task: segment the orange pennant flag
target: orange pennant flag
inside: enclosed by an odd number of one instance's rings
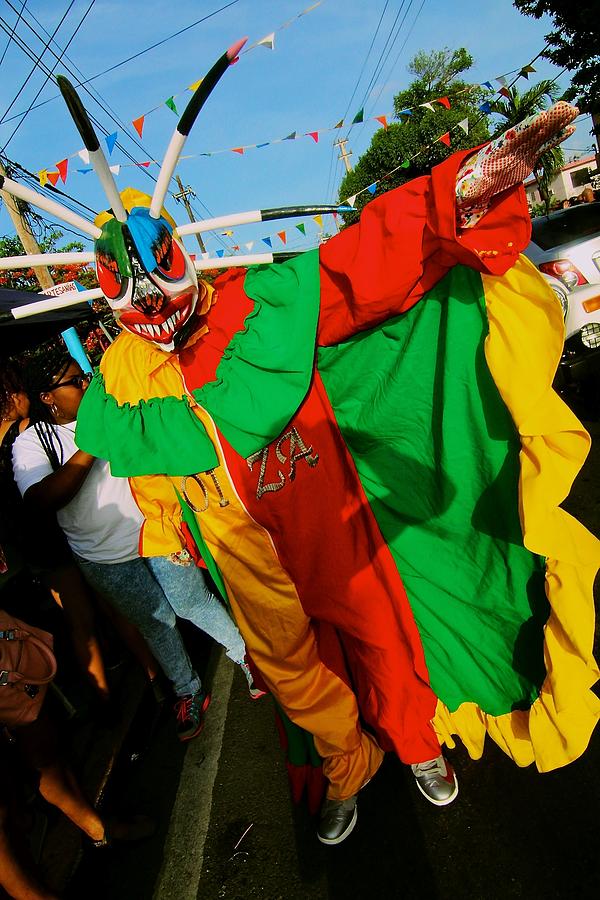
[[[449,132],[446,132],[446,133],[438,138],[438,142],[439,141],[443,143],[447,146],[450,147],[451,142],[450,140],[450,136]]]
[[[284,245],[287,243],[287,237],[285,229],[284,231],[278,232],[277,234],[280,239]]]
[[[316,143],[318,143],[319,139],[319,133],[318,131],[314,131],[314,132],[305,133],[308,135],[306,136],[311,136],[315,142]]]
[[[450,109],[450,102],[447,96],[441,98],[437,98],[436,102],[442,104],[445,108]]]
[[[48,179],[52,184],[55,187],[60,176],[59,172],[57,171],[55,172],[48,172],[47,175]]]
[[[138,134],[141,139],[143,135],[143,131],[145,120],[145,116],[143,115],[132,121],[132,124]]]
[[[242,147],[238,147],[240,148],[232,148],[232,152],[239,153],[237,154],[243,155],[244,153],[244,148]]]
[[[58,170],[59,175],[63,182],[66,183],[68,168],[68,159],[66,158],[61,161],[56,163],[56,166]]]
[[[40,170],[38,173],[39,182],[42,187],[48,182],[48,174],[47,170],[43,169],[45,170]]]
[[[381,115],[383,116],[379,116],[375,117],[377,121],[379,121],[384,128],[385,130],[388,127],[387,118],[385,115]]]

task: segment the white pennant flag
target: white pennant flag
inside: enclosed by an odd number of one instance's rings
[[[255,241],[251,241],[246,243],[245,242],[244,247],[248,250],[246,251],[250,252],[254,246]]]
[[[256,44],[256,46],[264,46],[270,49],[274,49],[275,36],[275,32],[273,32],[260,39]]]
[[[458,123],[458,127],[459,127],[463,130],[465,134],[468,134],[469,130],[469,125],[468,118],[464,119]]]
[[[354,207],[355,205],[356,195],[351,196],[353,197],[348,198],[347,203],[349,206]]]
[[[435,110],[430,102],[426,102],[418,105],[422,106],[420,107],[425,107],[429,109],[429,110],[433,112]]]
[[[201,252],[201,255],[202,259],[208,259],[209,257],[209,252]]]
[[[116,164],[109,167],[109,168],[111,172],[112,173],[117,176],[120,174],[120,168],[121,168],[120,164]]]
[[[85,165],[89,165],[90,163],[90,159],[89,152],[87,149],[83,149],[79,151],[78,150],[78,155],[84,163]]]

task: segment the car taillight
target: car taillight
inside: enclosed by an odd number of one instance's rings
[[[576,286],[588,283],[586,279],[570,260],[562,259],[541,263],[538,268],[544,273],[556,277],[570,290]]]

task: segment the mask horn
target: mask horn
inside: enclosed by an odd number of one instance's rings
[[[154,191],[149,212],[150,216],[156,219],[160,216],[170,181],[190,131],[201,109],[219,80],[230,65],[235,61],[247,38],[243,38],[230,47],[217,61],[203,79],[189,102],[180,119],[167,148]]]
[[[116,184],[87,113],[84,108],[79,97],[70,81],[60,74],[56,79],[61,92],[90,157],[90,161],[100,181],[114,215],[118,221],[124,223],[127,219],[127,214],[121,200]]]
[[[101,231],[96,225],[49,198],[7,177],[0,175],[0,189],[15,197],[44,211],[66,223],[95,239],[101,236]]]

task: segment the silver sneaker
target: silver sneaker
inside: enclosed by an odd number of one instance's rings
[[[458,795],[458,785],[456,776],[452,766],[441,755],[434,759],[412,765],[411,768],[420,792],[434,805],[443,806],[450,804]]]
[[[350,835],[357,822],[357,797],[355,795],[345,800],[339,800],[325,799],[321,810],[317,836],[320,842],[329,845],[338,844]]]

